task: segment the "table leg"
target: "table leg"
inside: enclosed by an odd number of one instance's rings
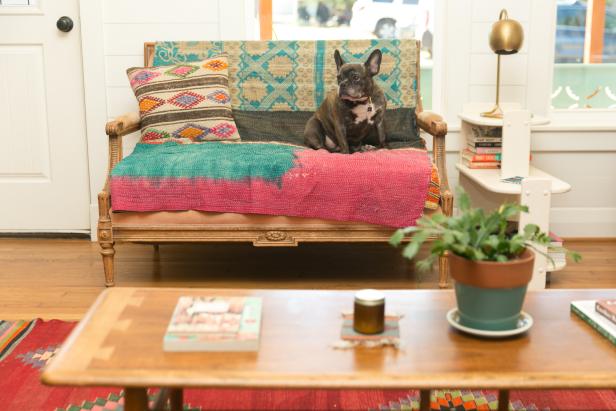
[[[149,409],[147,392],[146,388],[126,388],[124,392],[124,411],[146,411]]]
[[[419,394],[420,410],[421,411],[430,411],[430,397],[431,391],[429,390],[420,390]]]
[[[183,409],[183,390],[182,388],[179,388],[175,389],[171,389],[169,394],[169,398],[170,406],[171,411],[182,411]]]
[[[498,397],[498,411],[508,411],[509,407],[509,394],[510,394],[509,390],[499,390]]]

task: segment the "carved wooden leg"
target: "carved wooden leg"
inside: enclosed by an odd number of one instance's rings
[[[449,285],[449,263],[448,258],[444,256],[439,258],[439,288],[447,288]],[[452,216],[453,212],[453,194],[449,190],[445,190],[442,194],[442,207],[443,213],[447,216]]]
[[[447,257],[443,256],[444,257],[439,257],[438,265],[439,267],[439,288],[447,288],[449,284],[448,282],[449,272],[449,262]]]
[[[111,219],[109,213],[109,196],[107,192],[103,192],[98,195],[99,205],[98,240],[101,248],[101,253],[103,261],[105,280],[105,285],[108,287],[114,286],[114,256],[115,252],[114,247],[113,233]]]
[[[101,253],[103,260],[104,271],[105,279],[105,287],[111,287],[115,285],[114,278],[114,256],[115,252],[114,247],[114,241],[104,242],[99,239],[99,243],[101,247]],[[99,237],[100,235],[100,229],[99,231]]]

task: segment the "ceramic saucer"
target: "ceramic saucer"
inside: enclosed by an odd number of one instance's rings
[[[490,338],[500,338],[518,335],[524,333],[533,326],[533,318],[527,313],[523,311],[521,313],[516,328],[510,330],[496,331],[482,330],[468,327],[460,324],[459,319],[458,308],[454,308],[449,310],[446,316],[448,321],[451,326],[461,331],[472,335]]]

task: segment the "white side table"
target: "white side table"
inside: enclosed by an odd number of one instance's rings
[[[548,232],[551,195],[568,192],[572,188],[569,184],[531,165],[528,169],[528,175],[523,179],[521,184],[506,183],[501,180],[501,169],[472,169],[462,164],[461,160],[456,166],[459,171],[459,183],[466,191],[472,199],[473,206],[491,210],[498,208],[504,202],[519,202],[529,206],[529,213],[523,213],[520,217],[520,226],[524,226],[529,223],[537,224],[543,231]],[[497,127],[503,127],[503,120],[480,117],[478,109],[458,115],[462,119],[461,136],[464,148],[466,139],[471,125]],[[546,287],[546,273],[548,269],[548,260],[543,256],[536,253],[533,277],[529,285],[529,289],[541,289]],[[530,134],[534,125],[546,124],[550,120],[540,117],[532,117],[528,129]],[[505,140],[503,142],[503,159],[507,156]],[[565,266],[557,267],[550,267],[550,271],[555,271]],[[525,154],[527,159],[531,152]]]

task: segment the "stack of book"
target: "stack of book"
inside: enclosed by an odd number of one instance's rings
[[[163,339],[163,351],[258,351],[262,305],[262,298],[252,297],[202,297],[184,296],[179,299]]]
[[[466,147],[462,153],[462,164],[473,169],[496,169],[500,168],[502,148],[502,127],[493,127],[477,126],[471,128],[471,134],[468,138]]]
[[[548,254],[552,261],[548,261],[548,271],[555,271],[565,266],[566,264],[566,256],[565,252],[563,248],[563,240],[558,236],[550,231],[549,236],[551,240],[550,245],[548,249]]]

